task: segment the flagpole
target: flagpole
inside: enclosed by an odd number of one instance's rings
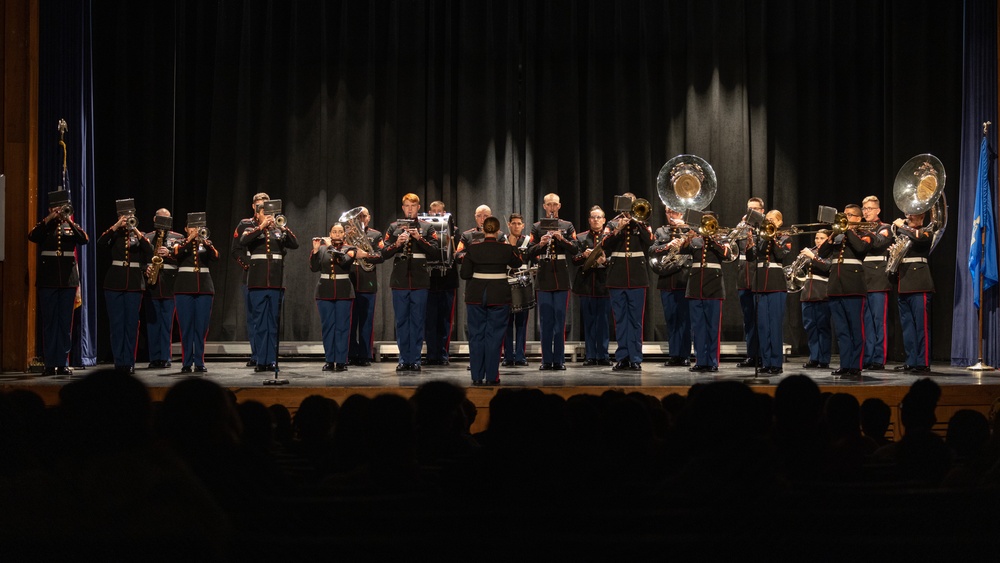
[[[977,306],[978,326],[978,354],[977,363],[965,369],[976,372],[993,371],[996,369],[983,363],[983,320],[982,307],[984,303],[983,297],[984,291],[984,267],[978,267],[979,308]],[[985,264],[986,240],[985,228],[980,225],[980,247],[981,251],[980,264]],[[992,123],[988,121],[983,123],[983,137],[987,135],[988,126]]]

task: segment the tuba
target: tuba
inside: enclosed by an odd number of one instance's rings
[[[366,210],[359,206],[344,212],[340,217],[338,221],[345,224],[345,242],[369,254],[374,252],[370,242],[363,232],[363,227],[357,217]],[[359,258],[355,260],[365,271],[370,272],[374,270],[374,265],[364,259]]]
[[[946,177],[945,168],[938,158],[931,154],[919,154],[910,159],[899,169],[893,185],[893,198],[898,208],[906,215],[918,215],[930,211],[930,218],[922,229],[932,234],[931,252],[936,247],[947,225],[947,206],[944,191]],[[890,276],[895,276],[902,261],[912,246],[912,239],[897,234],[893,243],[888,250],[888,260],[885,272]]]
[[[715,197],[717,190],[717,179],[713,168],[707,161],[695,155],[682,154],[672,158],[664,164],[657,176],[657,192],[664,205],[678,212],[683,213],[689,209],[700,211],[705,209]]]

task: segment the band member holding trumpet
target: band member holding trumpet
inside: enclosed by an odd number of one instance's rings
[[[787,287],[783,267],[783,260],[791,249],[791,241],[788,235],[780,231],[783,221],[781,211],[771,210],[765,216],[764,226],[755,245],[746,249],[747,262],[756,263],[754,286],[757,302],[757,326],[760,349],[759,355],[764,373],[779,374],[783,373],[783,325],[787,296]]]
[[[243,293],[246,314],[245,319],[245,326],[248,340],[250,344],[251,356],[245,366],[254,368],[257,364],[256,341],[256,325],[257,321],[247,285],[247,278],[250,265],[250,255],[246,248],[240,243],[240,238],[247,229],[254,229],[258,227],[257,218],[257,206],[270,199],[268,193],[260,192],[253,195],[252,200],[252,217],[242,219],[234,230],[231,256],[240,266],[243,272],[241,289]]]
[[[119,215],[118,221],[103,233],[98,241],[98,245],[108,247],[111,252],[111,263],[104,280],[105,299],[109,317],[112,351],[116,369],[129,373],[134,373],[140,308],[145,287],[145,276],[142,268],[146,263],[146,257],[153,254],[152,246],[138,229],[133,199],[116,201]]]
[[[690,256],[678,253],[678,245],[669,245],[675,240],[689,235],[691,231],[684,221],[683,214],[667,207],[666,212],[667,224],[655,231],[655,242],[649,252],[663,259],[666,254],[674,256],[658,274],[657,288],[660,293],[662,309],[668,329],[669,356],[663,365],[668,366],[688,366],[692,344],[691,321],[689,304],[685,294],[691,267]]]
[[[668,245],[676,245],[680,252],[692,255],[691,271],[686,290],[686,296],[689,301],[693,331],[696,365],[689,367],[690,372],[718,372],[721,336],[721,302],[726,298],[722,272],[722,262],[728,257],[730,250],[728,245],[718,243],[712,235],[717,228],[718,220],[715,212],[707,211],[696,236],[673,239]]]
[[[254,227],[246,228],[238,241],[249,253],[250,262],[247,279],[247,285],[253,312],[256,361],[255,372],[275,371],[277,367],[277,344],[280,307],[283,296],[283,263],[287,250],[299,248],[299,244],[293,232],[284,224],[276,220],[275,210],[280,208],[280,200],[268,200],[257,204]]]
[[[829,301],[840,353],[840,367],[831,374],[838,376],[858,377],[861,375],[864,344],[863,329],[864,301],[867,293],[862,260],[869,247],[869,240],[859,234],[850,224],[859,223],[862,216],[860,205],[848,204],[844,210],[847,226],[841,233],[835,228],[833,237],[819,249],[821,257],[830,260],[831,266],[828,287]]]
[[[540,370],[565,370],[565,323],[570,285],[567,257],[576,252],[576,232],[572,223],[558,218],[558,213],[561,206],[560,197],[553,192],[543,197],[546,223],[540,221],[533,224],[528,254],[538,265],[536,288],[537,315],[539,320],[542,355]]]
[[[511,299],[511,291],[507,279],[508,268],[517,268],[523,263],[519,252],[515,247],[497,240],[501,224],[498,218],[490,216],[483,221],[484,240],[468,245],[461,267],[461,277],[467,281],[465,293],[468,321],[470,356],[470,368],[473,385],[499,385],[499,372],[501,344],[508,321]]]
[[[437,237],[430,225],[418,222],[417,215],[420,208],[420,197],[413,193],[408,193],[402,197],[403,219],[391,223],[386,230],[383,250],[372,255],[371,261],[377,263],[392,257],[393,263],[390,277],[395,323],[395,331],[399,355],[399,361],[396,372],[421,372],[420,357],[424,339],[426,309],[430,276],[425,266],[428,253],[434,252],[437,244]]]
[[[819,253],[831,234],[830,230],[819,230],[814,237],[815,244],[814,248],[803,248],[800,253],[800,259],[806,260],[805,271],[806,279],[801,289],[800,298],[803,326],[806,332],[810,354],[808,362],[802,368],[813,368],[828,369],[831,356],[831,338],[830,309],[827,291],[830,262],[819,257]],[[792,275],[796,275],[793,264]]]
[[[643,325],[649,269],[646,254],[653,241],[652,229],[644,222],[650,212],[650,204],[644,200],[637,200],[633,193],[624,193],[623,197],[630,198],[633,203],[632,210],[623,213],[612,225],[611,232],[601,243],[609,259],[607,281],[615,321],[617,348],[615,355],[616,364],[612,369],[616,371],[628,370],[641,371],[642,355]]]
[[[315,297],[321,321],[325,361],[323,371],[343,372],[347,370],[351,313],[355,292],[350,280],[350,274],[356,254],[355,247],[345,245],[345,228],[339,223],[334,223],[329,230],[329,238],[313,238],[309,264],[310,270],[320,274],[316,288]]]
[[[755,231],[750,229],[746,238],[737,242],[740,253],[737,264],[737,290],[743,318],[743,331],[747,354],[745,359],[737,363],[737,367],[761,367],[760,348],[757,323],[757,311],[753,288],[756,266],[755,262],[747,258],[747,248],[752,248],[756,243]],[[747,209],[748,215],[744,215],[741,221],[749,221],[749,215],[754,213],[764,215],[764,201],[758,197],[750,197],[747,202]]]
[[[378,287],[377,272],[373,263],[367,270],[361,261],[357,260],[352,263],[350,275],[355,295],[351,315],[350,340],[348,358],[348,364],[359,366],[369,366],[373,356],[373,341],[375,306]],[[349,224],[345,226],[346,235],[345,242],[352,240],[352,237],[358,237],[358,244],[362,243],[362,238],[367,239],[369,248],[375,253],[383,248],[382,233],[369,227],[371,219],[368,209],[361,206],[354,225]]]
[[[929,372],[931,349],[930,321],[929,317],[931,301],[935,288],[928,261],[933,239],[932,233],[924,229],[925,213],[906,215],[906,219],[896,219],[892,224],[896,237],[912,241],[911,245],[898,268],[897,290],[899,310],[906,360],[904,365],[895,369],[911,372]]]
[[[177,261],[173,252],[176,245],[184,240],[184,236],[171,230],[172,220],[170,211],[164,207],[156,211],[154,218],[154,230],[144,235],[151,245],[153,252],[145,271],[147,283],[147,298],[143,305],[145,312],[149,359],[148,368],[158,369],[169,368],[171,364],[172,329],[176,310],[174,291],[174,284],[177,273]]]
[[[214,286],[208,263],[218,261],[219,254],[209,237],[209,232],[206,226],[206,214],[203,212],[189,213],[185,232],[186,238],[174,247],[173,255],[178,265],[174,289],[182,347],[182,373],[189,373],[193,371],[201,373],[207,372],[204,360],[204,344],[209,330],[212,306],[214,298]]]
[[[528,365],[525,352],[527,327],[530,308],[524,308],[512,313],[509,318],[507,330],[504,339],[504,351],[502,365],[508,367]],[[518,249],[521,256],[525,256],[531,238],[523,232],[525,225],[522,215],[518,213],[512,213],[507,224],[508,230],[507,243]],[[513,275],[530,277],[528,264],[524,262],[517,269],[508,271],[508,284]]]
[[[573,256],[573,263],[578,266],[572,286],[573,293],[579,297],[585,344],[585,353],[584,366],[611,365],[608,353],[609,343],[609,314],[611,310],[611,304],[607,287],[607,268],[608,256],[601,245],[610,232],[606,227],[606,215],[601,207],[594,205],[589,212],[589,230],[577,235],[578,252]]]
[[[887,251],[893,241],[889,224],[882,223],[879,217],[880,211],[880,201],[875,195],[864,197],[862,204],[863,220],[874,227],[870,230],[871,242],[863,261],[867,290],[864,319],[865,346],[863,357],[863,370],[883,370],[887,357],[887,328],[888,296],[891,286],[885,271],[887,260]]]
[[[72,344],[72,329],[75,301],[80,280],[75,247],[89,243],[89,237],[72,219],[73,210],[69,200],[69,190],[59,190],[48,193],[49,213],[29,232],[28,239],[39,246],[40,254],[37,264],[36,284],[42,323],[43,343],[43,353],[45,364],[43,375],[71,375],[72,371],[67,362]]]

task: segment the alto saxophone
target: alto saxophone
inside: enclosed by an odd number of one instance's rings
[[[161,256],[154,254],[151,260],[151,265],[148,274],[148,285],[154,285],[157,283],[159,274],[163,266],[163,259]],[[155,240],[154,249],[157,249],[162,246],[165,231],[159,230]]]

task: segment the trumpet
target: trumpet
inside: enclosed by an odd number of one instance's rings
[[[135,215],[133,214],[134,215],[129,215],[127,219],[126,218],[126,223],[129,228],[135,229],[137,226],[137,219]]]
[[[285,215],[279,214],[274,217],[274,224],[280,229],[284,229],[287,223],[287,219]]]
[[[69,221],[70,217],[74,212],[74,209],[72,205],[67,203],[60,207],[58,214],[60,221]]]
[[[197,238],[203,241],[210,238],[210,230],[206,227],[200,227],[197,232]]]

